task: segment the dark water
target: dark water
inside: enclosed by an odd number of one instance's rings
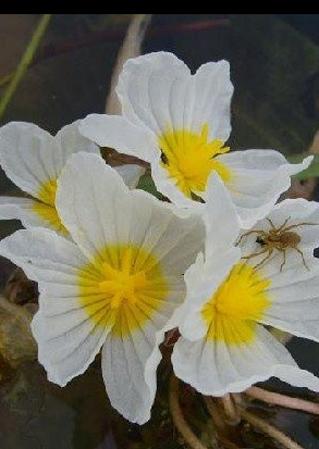
[[[228,59],[231,64],[231,76],[235,86],[233,106],[233,131],[230,144],[234,148],[274,148],[286,154],[296,153],[307,150],[318,127],[319,109],[319,16],[251,15],[156,15],[153,20],[144,44],[144,52],[163,50],[173,51],[195,70],[201,64],[209,60]],[[0,360],[0,449],[112,449],[118,447],[135,449],[177,448],[182,447],[167,418],[165,375],[161,379],[159,400],[151,422],[141,429],[127,423],[110,409],[101,378],[98,359],[87,372],[62,389],[47,382],[42,368],[35,362],[27,362],[16,371]],[[31,121],[52,132],[56,132],[60,127],[92,112],[103,112],[115,58],[128,22],[127,15],[56,15],[53,19],[35,62],[26,74],[7,110],[3,124],[11,120]],[[31,15],[0,16],[0,35],[5,44],[6,52],[0,63],[1,77],[12,70],[39,17]],[[318,423],[305,414],[282,410],[273,415],[273,420],[308,449],[319,448],[319,441],[314,435],[319,427]],[[319,346],[305,340],[295,339],[288,345],[301,365],[319,375]],[[16,188],[0,173],[0,194],[17,192]],[[20,226],[14,222],[1,222],[0,237],[7,235]],[[2,258],[0,280],[3,285],[12,269],[11,265]],[[275,382],[273,386],[289,393],[307,394]],[[256,440],[253,447],[264,449],[272,447],[271,443]]]

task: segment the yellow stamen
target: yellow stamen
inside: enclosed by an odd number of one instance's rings
[[[229,344],[237,345],[249,342],[254,339],[257,322],[262,318],[263,314],[270,304],[270,300],[267,293],[271,281],[262,277],[253,267],[246,263],[237,263],[227,278],[204,306],[202,310],[202,316],[207,326],[207,338],[212,340],[223,341]]]
[[[232,175],[230,169],[214,157],[229,151],[229,147],[224,147],[221,140],[215,139],[208,142],[208,126],[206,123],[202,128],[201,132],[197,133],[186,129],[169,129],[159,137],[159,143],[162,153],[162,165],[168,172],[171,178],[175,180],[177,186],[186,196],[191,198],[195,195],[205,191],[208,178],[212,171],[216,171],[222,179],[226,182],[230,181]]]
[[[33,211],[45,221],[49,223],[55,229],[62,234],[66,235],[69,233],[63,225],[57,212],[55,205],[55,200],[57,187],[57,183],[56,179],[51,179],[41,185],[37,197],[39,201],[34,201]]]
[[[159,262],[154,255],[139,247],[132,244],[126,245],[111,245],[104,248],[95,258],[92,262],[81,268],[78,275],[79,283],[79,300],[85,311],[97,326],[110,327],[114,336],[124,337],[142,327],[164,306],[168,296],[168,284],[163,273]]]

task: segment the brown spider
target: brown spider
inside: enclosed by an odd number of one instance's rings
[[[292,225],[286,226],[291,217],[288,217],[280,227],[276,228],[270,218],[266,218],[271,227],[268,231],[260,230],[252,230],[245,233],[241,236],[236,245],[239,245],[243,238],[254,233],[258,234],[256,242],[260,244],[262,248],[262,250],[241,258],[247,260],[265,253],[267,254],[255,267],[255,269],[259,267],[270,258],[275,249],[279,251],[283,254],[283,262],[281,263],[280,270],[281,272],[286,262],[286,251],[289,249],[294,249],[301,255],[303,263],[306,269],[309,270],[302,251],[297,247],[302,238],[296,232],[292,232],[292,229],[306,225],[319,225],[316,223],[312,223],[304,222]]]

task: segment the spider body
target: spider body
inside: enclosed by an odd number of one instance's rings
[[[272,247],[280,251],[290,248],[296,248],[299,243],[300,243],[301,239],[297,233],[290,231],[279,233],[275,232],[274,230],[270,230],[268,234],[259,236],[257,237],[256,242],[263,246]]]
[[[309,269],[305,261],[303,253],[298,246],[301,241],[300,235],[292,229],[307,225],[315,225],[318,223],[309,223],[305,222],[286,226],[291,217],[288,217],[281,226],[276,228],[272,221],[268,217],[267,220],[270,225],[270,229],[266,231],[264,230],[252,230],[242,235],[237,243],[238,246],[242,239],[252,234],[257,234],[256,242],[260,245],[262,249],[242,258],[247,260],[266,253],[266,255],[255,267],[255,268],[259,267],[270,258],[274,251],[277,250],[283,254],[283,262],[281,263],[280,270],[281,272],[286,262],[286,250],[294,250],[298,252],[302,258],[303,263],[306,269]]]

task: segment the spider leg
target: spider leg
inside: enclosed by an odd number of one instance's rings
[[[264,231],[262,230],[252,230],[247,232],[243,234],[242,234],[238,241],[236,242],[236,246],[238,246],[240,242],[241,242],[243,238],[248,236],[254,233],[260,234],[264,234]]]
[[[254,269],[256,269],[263,265],[265,261],[269,259],[271,256],[273,252],[273,248],[269,248],[271,249],[267,249],[268,253],[265,258],[263,258],[261,262],[259,262],[255,267],[254,265]]]
[[[301,222],[303,223],[299,223],[297,224],[291,225],[284,229],[285,232],[300,226],[309,225],[319,225],[319,223]]]
[[[262,251],[253,253],[248,256],[244,256],[240,259],[250,260],[249,259],[265,253],[265,252],[270,251],[266,248],[265,247]]]
[[[291,218],[291,216],[288,216],[283,223],[277,230],[277,232],[279,232],[283,230],[288,222]]]
[[[276,230],[276,228],[273,223],[271,219],[267,217],[266,219],[269,223],[272,229]]]
[[[283,250],[283,261],[280,266],[280,272],[282,272],[282,270],[286,262],[286,250]]]
[[[293,248],[301,255],[303,262],[304,265],[307,270],[310,271],[310,270],[308,266],[305,261],[305,259],[303,253],[299,248],[295,247]]]

